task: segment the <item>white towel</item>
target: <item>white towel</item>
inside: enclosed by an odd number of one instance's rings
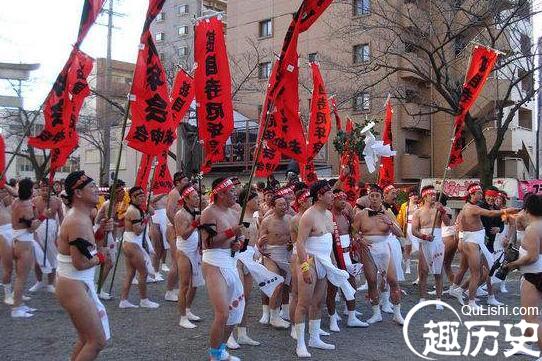
[[[88,294],[96,306],[95,312],[97,312],[102,324],[106,340],[110,339],[111,336],[108,318],[106,309],[99,299],[95,287],[94,281],[95,267],[80,271],[73,266],[71,256],[61,254],[57,254],[57,262],[58,266],[57,271],[58,276],[67,278],[84,282],[88,289]],[[81,310],[84,312],[88,312],[91,310]],[[96,254],[95,250],[93,253]]]
[[[152,217],[152,222],[159,225],[160,232],[162,236],[163,246],[165,250],[168,250],[170,247],[169,243],[167,239],[167,228],[169,221],[165,207],[161,209],[157,209]]]
[[[377,268],[378,272],[383,273],[387,272],[391,257],[391,251],[390,246],[388,240],[389,235],[370,235],[363,237],[370,242],[369,250]]]
[[[189,260],[191,264],[192,272],[192,287],[199,287],[204,285],[205,283],[201,267],[201,257],[199,251],[199,237],[198,230],[194,230],[190,236],[187,240],[182,239],[182,237],[177,237],[176,245],[177,249],[185,255]]]
[[[346,300],[355,300],[355,290],[351,285],[348,280],[350,276],[347,271],[341,270],[334,265],[331,260],[332,244],[333,241],[331,233],[327,233],[321,236],[313,236],[308,238],[305,243],[305,248],[307,253],[314,258],[314,261],[318,278],[319,279],[327,278],[331,283],[342,290]]]
[[[493,255],[488,249],[485,244],[485,230],[481,228],[481,230],[473,232],[467,231],[463,231],[463,238],[464,242],[469,243],[474,243],[479,245],[481,251],[487,262],[490,268],[494,262]]]
[[[52,272],[52,268],[50,263],[47,258],[44,265],[44,254],[42,249],[38,243],[34,240],[33,234],[26,229],[13,229],[13,237],[14,241],[27,242],[31,242],[34,250],[34,257],[36,262],[39,266],[43,274],[48,274]]]
[[[284,282],[284,278],[281,276],[270,271],[264,266],[254,260],[255,256],[255,248],[249,245],[245,251],[236,253],[236,259],[241,262],[257,283],[261,291],[269,297],[272,296],[277,286]]]
[[[243,286],[236,266],[235,259],[231,255],[231,249],[208,249],[203,251],[203,262],[218,268],[220,271],[226,283],[228,290],[228,297],[230,301],[229,308],[229,316],[226,325],[231,326],[238,324],[242,321],[245,305],[245,300]],[[208,283],[207,287],[213,287],[213,285]]]
[[[391,260],[393,264],[395,271],[397,281],[404,281],[405,279],[404,272],[402,268],[402,253],[401,244],[398,238],[395,235],[391,234],[388,238],[388,242],[390,247],[390,252]]]
[[[291,281],[291,272],[290,265],[289,261],[291,257],[291,253],[286,245],[267,245],[265,248],[265,252],[269,254],[269,258],[276,264],[279,269],[286,273],[285,281],[285,285],[290,285]]]
[[[421,240],[421,246],[423,250],[425,260],[427,264],[430,274],[438,275],[442,273],[442,269],[444,260],[445,246],[442,239],[442,230],[439,228],[435,228],[433,234],[434,240],[430,241]],[[430,235],[432,230],[431,228],[423,228],[420,230],[421,234]]]
[[[125,231],[123,235],[123,241],[128,243],[137,245],[139,249],[142,253],[145,261],[145,264],[148,274],[154,277],[155,271],[152,265],[152,261],[149,254],[145,250],[142,246],[143,233],[137,235],[133,232],[129,232]],[[146,236],[146,244],[149,248],[147,249],[151,250],[152,248],[151,242],[149,240],[148,236]],[[148,235],[148,232],[145,233]]]
[[[47,236],[47,245],[46,256],[53,269],[57,268],[56,267],[58,250],[57,252],[56,241],[58,230],[58,223],[53,219],[47,219],[35,230],[36,237],[36,241],[39,245],[43,252],[45,249],[45,241]]]

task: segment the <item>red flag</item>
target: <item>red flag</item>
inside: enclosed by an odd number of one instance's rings
[[[155,171],[154,181],[153,182],[152,191],[154,195],[166,194],[170,192],[173,187],[173,180],[167,162],[168,152],[164,151],[158,158],[159,159],[157,167]]]
[[[358,155],[352,152],[344,152],[340,160],[341,174],[340,179],[342,186],[342,188],[348,196],[348,200],[353,206],[358,196],[358,183],[361,178],[360,161]]]
[[[450,155],[449,168],[454,168],[463,163],[461,139],[464,126],[465,118],[470,109],[477,99],[483,89],[489,75],[492,71],[499,54],[493,49],[480,46],[475,46],[472,53],[470,65],[466,76],[466,80],[463,87],[459,102],[459,113],[455,118],[455,131],[454,138]]]
[[[5,160],[5,143],[4,139],[2,135],[0,135],[0,172],[1,170],[0,188],[4,187],[6,183],[6,178],[5,174],[7,170],[5,168],[6,163]]]
[[[232,96],[231,91],[231,78],[224,36],[224,25],[222,21],[214,17],[198,21],[195,27],[195,62],[197,66],[195,74],[195,96],[197,105],[198,130],[200,139],[204,142],[205,158],[201,171],[205,173],[210,171],[212,163],[219,162],[224,159],[224,147],[234,128]]]
[[[176,128],[180,123],[189,109],[191,103],[194,98],[194,94],[193,79],[184,69],[180,69],[176,76],[171,95],[171,114]]]
[[[158,155],[164,150],[169,148],[176,138],[176,134],[171,115],[169,93],[167,86],[166,75],[161,62],[150,31],[146,30],[141,38],[141,48],[139,52],[135,70],[131,93],[133,97],[131,101],[132,124],[126,138],[129,147],[150,155]]]
[[[346,133],[348,134],[352,132],[353,130],[353,122],[351,118],[347,117],[346,129]]]
[[[381,162],[379,172],[379,185],[383,188],[388,185],[394,184],[394,157],[381,157]],[[393,141],[392,136],[392,123],[393,111],[389,95],[386,104],[386,112],[382,139],[384,144],[392,146]]]
[[[323,146],[327,143],[331,129],[331,117],[327,94],[322,76],[319,67],[317,63],[311,63],[311,67],[313,76],[313,89],[311,103],[311,112],[309,124],[309,134],[307,154],[307,163],[300,165],[302,178],[307,184],[312,184],[317,180],[317,176],[315,172],[314,162],[314,158],[320,151]]]
[[[144,192],[146,192],[148,183],[148,179],[149,179],[152,167],[152,163],[154,158],[155,157],[150,155],[142,153],[142,155],[137,173],[135,182],[135,186],[138,186],[142,188]]]
[[[77,41],[74,47],[78,48],[86,36],[90,28],[96,20],[106,0],[85,0],[81,17],[78,35]]]
[[[338,111],[335,98],[334,96],[331,100],[331,104],[332,108],[335,118],[336,127],[337,131],[343,130],[342,129],[342,124]]]
[[[304,32],[308,30],[321,15],[332,2],[334,0],[304,0],[299,10],[302,11],[300,19],[300,32]]]

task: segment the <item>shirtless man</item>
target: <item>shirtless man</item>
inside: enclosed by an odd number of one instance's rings
[[[379,291],[377,285],[377,273],[379,273],[386,279],[390,289],[391,299],[394,314],[393,320],[401,326],[404,322],[400,312],[401,291],[396,278],[395,269],[391,255],[388,239],[391,233],[399,237],[402,237],[402,232],[397,223],[392,220],[390,214],[384,211],[382,206],[383,198],[383,190],[377,185],[370,185],[368,188],[368,195],[371,206],[356,214],[353,224],[353,230],[360,240],[360,258],[364,266],[364,270],[368,285],[368,292],[372,305],[373,311],[373,315],[367,322],[370,324],[382,321],[382,317],[379,302]]]
[[[284,278],[277,274],[270,271],[263,265],[257,261],[257,258],[255,246],[258,239],[258,232],[257,219],[254,215],[258,209],[258,194],[252,190],[245,189],[238,195],[242,203],[248,195],[248,200],[243,221],[244,227],[241,229],[246,249],[236,253],[237,266],[239,274],[243,283],[245,302],[247,303],[251,294],[254,280],[264,294],[268,296],[272,296],[277,287],[284,282]],[[256,346],[261,343],[252,339],[247,334],[247,319],[248,313],[244,311],[243,320],[237,328],[238,333],[236,342],[233,336],[228,339],[228,345],[249,345]]]
[[[515,208],[507,208],[499,210],[489,210],[482,208],[477,205],[483,196],[482,189],[479,184],[473,183],[467,187],[468,199],[462,210],[460,219],[463,238],[462,250],[468,262],[468,268],[471,273],[469,285],[469,307],[474,309],[480,307],[475,301],[476,291],[482,280],[482,266],[489,270],[493,262],[493,257],[485,245],[485,230],[481,221],[481,216],[490,217],[498,217],[508,214],[514,214],[520,211]],[[488,276],[488,304],[493,305],[503,305],[495,299],[491,285],[490,279]],[[450,295],[457,297],[456,293],[462,292],[461,288],[450,289]]]
[[[180,286],[178,298],[178,307],[181,318],[179,324],[183,328],[191,329],[197,326],[190,321],[201,321],[200,317],[194,315],[191,311],[191,306],[194,299],[197,287],[204,286],[204,281],[201,266],[201,255],[200,238],[198,229],[200,217],[196,209],[199,204],[199,196],[193,185],[186,185],[184,189],[181,189],[181,196],[180,200],[183,205],[175,215],[175,222],[177,253],[177,262],[179,274]]]
[[[309,207],[312,206],[312,199],[310,196],[310,191],[307,189],[301,189],[296,192],[296,201],[298,212],[290,221],[290,227],[291,240],[294,242],[293,247],[292,256],[290,260],[291,283],[290,288],[291,293],[290,306],[290,320],[294,320],[298,300],[297,271],[298,267],[297,256],[297,248],[295,245],[298,235],[299,222],[302,216]],[[291,324],[291,336],[293,339],[297,339],[295,328],[295,324]]]
[[[333,216],[334,228],[333,250],[336,263],[339,268],[348,272],[350,276],[349,281],[352,286],[356,289],[355,277],[362,273],[362,267],[360,263],[353,264],[351,256],[352,245],[350,232],[351,228],[351,220],[346,212],[347,194],[339,189],[333,191],[334,197],[333,206],[331,210]],[[337,288],[328,281],[328,288],[326,301],[328,312],[330,316],[330,330],[336,332],[340,331],[338,324],[339,317],[336,311],[335,298],[337,294]],[[355,307],[355,300],[351,300],[346,302],[348,313],[347,327],[368,327],[368,324],[357,319]]]
[[[349,277],[348,272],[336,268],[331,261],[333,225],[333,216],[329,210],[333,202],[333,195],[332,190],[327,181],[321,180],[316,182],[311,186],[310,193],[314,204],[302,215],[299,224],[296,246],[298,258],[298,301],[295,314],[295,324],[297,340],[296,352],[299,357],[312,357],[305,346],[305,314],[309,314],[309,346],[322,349],[335,349],[334,345],[323,342],[320,338],[321,313],[322,299],[325,295],[327,280],[342,290],[347,301],[355,300],[355,290],[348,281]]]
[[[57,255],[56,242],[59,225],[63,220],[63,209],[61,199],[50,193],[48,180],[42,179],[39,183],[39,195],[33,199],[34,206],[39,218],[42,222],[41,226],[35,231],[36,240],[41,248],[46,253],[47,261],[51,264],[52,272],[47,275],[48,281],[47,285],[43,280],[43,275],[39,266],[36,264],[34,268],[36,273],[37,283],[28,290],[31,292],[36,292],[41,289],[46,287],[48,292],[54,293],[55,289],[54,283],[55,279],[56,262],[56,253]],[[38,262],[43,262],[43,260],[38,260]]]
[[[442,233],[441,224],[450,225],[450,219],[447,214],[445,209],[436,199],[437,194],[433,186],[429,185],[422,188],[421,193],[422,204],[418,210],[414,213],[412,221],[412,234],[421,240],[419,256],[418,270],[420,302],[424,302],[427,297],[427,276],[429,272],[435,276],[437,302],[440,301],[442,296],[443,284],[442,274],[445,248],[442,238]],[[438,310],[444,309],[442,305],[435,305]]]
[[[0,190],[0,257],[2,268],[2,284],[4,292],[4,303],[8,305],[13,305],[13,295],[11,282],[11,278],[13,270],[13,230],[11,222],[11,204],[13,200],[13,196],[17,194],[11,187],[6,184]]]
[[[260,225],[263,220],[266,214],[273,208],[271,204],[272,199],[274,195],[274,191],[272,189],[266,188],[264,191],[264,198],[260,201],[258,215],[259,215],[258,222]]]
[[[116,260],[117,252],[117,244],[116,240],[122,236],[124,229],[124,218],[120,213],[125,195],[125,182],[121,179],[117,180],[115,201],[115,205],[111,214],[114,222],[114,226],[112,232],[107,232],[107,239],[102,243],[103,252],[106,256],[106,260],[104,264],[102,278],[102,284],[104,284]],[[106,200],[98,211],[94,223],[99,224],[106,218],[109,211],[110,200]],[[110,300],[113,298],[103,288],[99,295],[100,299],[106,300]],[[109,191],[110,195],[112,191],[112,186]]]
[[[264,255],[263,262],[266,268],[272,272],[280,275],[285,278],[285,284],[279,285],[270,300],[270,323],[273,327],[280,328],[287,328],[291,325],[279,316],[281,302],[283,299],[283,292],[287,294],[291,276],[289,263],[291,242],[289,228],[290,216],[286,214],[288,207],[286,200],[283,196],[275,195],[271,201],[273,212],[263,220],[260,229],[260,238],[258,242],[258,247],[261,253]],[[287,303],[282,306],[288,310],[288,303]]]
[[[70,174],[66,179],[66,193],[71,206],[60,228],[58,240],[58,262],[56,296],[60,304],[68,313],[76,329],[79,338],[76,343],[70,359],[76,361],[95,360],[106,345],[106,341],[110,338],[110,332],[108,319],[105,307],[99,300],[95,290],[94,279],[96,265],[104,264],[106,256],[102,253],[97,252],[97,247],[94,236],[92,211],[98,202],[98,188],[92,179],[85,175],[84,171],[78,171]],[[113,220],[107,221],[102,217],[100,229],[101,234],[113,231]]]
[[[231,255],[232,250],[238,252],[242,243],[236,240],[236,236],[241,236],[241,228],[239,224],[239,214],[233,210],[236,200],[233,182],[226,178],[216,178],[212,185],[212,204],[203,211],[200,219],[203,249],[202,268],[210,300],[214,310],[214,320],[211,326],[210,335],[210,347],[209,351],[210,361],[226,360],[237,361],[241,359],[230,355],[226,350],[226,342],[234,327],[242,321],[245,304],[243,287],[234,259]]]
[[[153,235],[155,240],[154,245],[156,255],[153,259],[153,267],[158,275],[160,271],[169,272],[169,268],[166,263],[167,255],[168,251],[170,248],[167,238],[167,233],[168,219],[166,210],[167,204],[167,194],[162,194],[158,195],[155,195],[151,201],[154,211],[152,218],[153,230]]]
[[[409,199],[401,207],[397,219],[405,235],[404,257],[403,258],[405,266],[404,274],[411,274],[411,256],[419,250],[419,240],[412,235],[412,220],[414,212],[418,209],[419,194],[414,190],[409,191]]]
[[[167,197],[166,214],[169,222],[167,228],[166,234],[171,256],[171,266],[167,276],[167,280],[165,297],[165,301],[178,302],[178,295],[179,291],[174,289],[179,282],[176,255],[176,238],[174,226],[174,221],[175,215],[180,207],[179,202],[181,196],[180,191],[182,189],[189,183],[189,178],[181,172],[176,172],[173,177],[174,188],[169,193]]]
[[[125,216],[125,231],[123,235],[123,243],[122,247],[125,255],[126,274],[121,293],[120,308],[137,308],[138,306],[132,304],[128,301],[129,291],[133,280],[137,271],[138,277],[138,283],[140,298],[140,302],[139,306],[153,309],[158,308],[159,304],[149,300],[147,296],[147,287],[146,283],[148,275],[154,276],[154,271],[149,253],[153,253],[152,246],[145,229],[151,217],[143,211],[142,208],[146,200],[145,194],[141,187],[136,186],[129,189],[130,201],[130,205],[127,210]]]
[[[11,317],[18,318],[25,318],[32,317],[35,310],[28,307],[23,304],[23,291],[30,271],[32,267],[39,259],[43,257],[43,253],[39,253],[40,249],[33,237],[34,231],[41,225],[40,221],[36,219],[36,214],[32,203],[33,183],[28,177],[19,182],[18,189],[18,198],[13,201],[11,208],[11,220],[14,238],[13,245],[13,256],[15,263],[15,268],[16,274],[14,286],[14,299]],[[51,272],[50,264],[46,261],[45,265],[42,264],[44,273]]]

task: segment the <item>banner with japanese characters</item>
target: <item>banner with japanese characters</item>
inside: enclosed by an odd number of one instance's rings
[[[1,175],[0,184],[0,188],[3,188],[6,183],[6,179],[5,174],[7,170],[8,169],[5,169],[6,164],[5,155],[5,143],[4,139],[2,135],[0,135],[0,169]]]
[[[304,0],[300,8],[301,14],[299,21],[300,25],[300,32],[304,32],[308,30],[316,21],[323,13],[332,2],[334,0]]]
[[[466,116],[482,91],[485,84],[496,63],[499,53],[493,49],[477,45],[474,47],[469,68],[467,72],[466,79],[459,100],[459,113],[455,118],[454,128],[455,132],[451,151],[450,155],[449,168],[454,168],[463,163],[462,152],[462,144],[461,140]]]
[[[158,156],[158,164],[156,169],[152,186],[152,191],[154,195],[166,194],[170,192],[173,187],[173,180],[169,169],[167,160],[168,158],[168,152],[164,151],[161,155]]]
[[[170,98],[171,98],[171,114],[176,128],[179,125],[189,109],[194,97],[193,79],[184,69],[180,69],[176,76]]]
[[[200,20],[195,24],[195,59],[196,69],[194,78],[199,137],[203,144],[205,156],[201,171],[205,173],[209,172],[213,163],[224,160],[225,145],[234,128],[233,109],[231,87],[231,79],[224,35],[224,22],[214,17]]]
[[[135,186],[138,186],[142,188],[144,192],[146,192],[151,171],[154,157],[150,155],[142,153],[135,182]]]

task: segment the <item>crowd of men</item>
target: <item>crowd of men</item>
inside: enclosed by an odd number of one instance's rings
[[[70,174],[64,181],[51,184],[43,180],[36,185],[29,179],[5,185],[0,191],[0,250],[4,303],[10,305],[12,318],[31,318],[36,310],[25,304],[39,290],[53,293],[71,318],[79,336],[71,360],[94,360],[111,336],[104,302],[113,299],[104,286],[114,275],[120,253],[125,264],[118,308],[160,308],[158,303],[147,298],[147,282],[166,281],[165,302],[177,302],[181,328],[195,329],[200,318],[192,306],[198,288],[205,285],[214,315],[210,331],[209,360],[240,360],[228,352],[244,345],[261,345],[249,336],[245,305],[250,297],[262,297],[262,315],[259,322],[275,329],[290,329],[298,358],[310,357],[309,348],[333,350],[330,334],[322,329],[323,305],[329,317],[329,331],[336,333],[343,327],[365,328],[384,320],[383,314],[391,314],[392,323],[403,325],[401,283],[405,282],[405,274],[416,272],[420,303],[433,295],[439,301],[445,293],[472,308],[480,308],[479,299],[487,296],[487,305],[500,305],[496,294],[507,291],[505,281],[492,276],[490,270],[510,242],[522,245],[519,259],[506,266],[510,269],[520,268],[529,284],[525,286],[527,304],[540,305],[542,285],[541,232],[542,196],[531,195],[526,198],[524,209],[506,208],[507,194],[492,187],[483,190],[479,184],[470,184],[465,204],[458,214],[446,206],[446,197],[439,195],[433,186],[408,190],[406,203],[398,204],[399,190],[392,185],[382,188],[374,184],[360,186],[359,198],[350,204],[339,179],[320,180],[309,186],[292,178],[284,187],[275,180],[248,188],[236,178],[215,178],[208,193],[198,180],[179,173],[174,174],[174,188],[167,194],[148,196],[141,187],[126,188],[125,182],[119,181],[114,195],[107,191],[103,200],[94,181],[81,170]],[[356,309],[356,292],[366,292],[372,307],[372,317],[362,321]],[[130,290],[132,285],[138,286],[139,302],[131,303]],[[34,270],[37,281],[29,290],[25,289],[29,273]],[[435,289],[428,290],[428,275],[434,277]],[[453,259],[459,259],[459,269],[452,269]],[[416,271],[412,266],[414,256],[418,259]],[[344,311],[337,309],[344,299]],[[96,312],[80,312],[81,308]]]

